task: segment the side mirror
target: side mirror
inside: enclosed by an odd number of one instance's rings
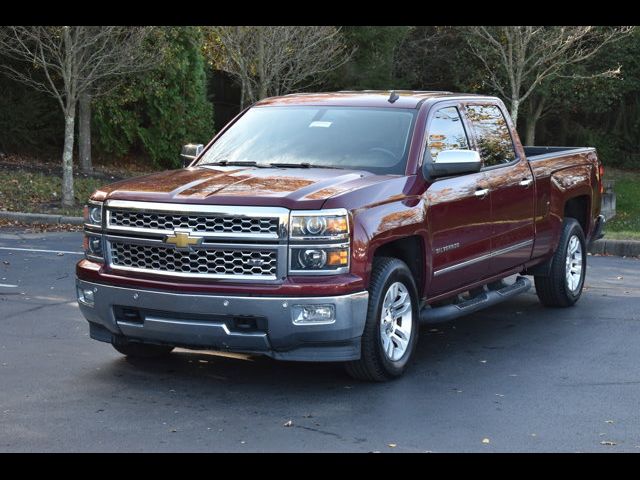
[[[198,155],[202,152],[204,148],[204,144],[188,144],[183,146],[180,156],[182,168],[188,167]]]
[[[440,152],[432,162],[424,162],[423,166],[424,168],[425,177],[432,178],[479,172],[482,167],[482,161],[478,152],[471,150],[445,150]]]

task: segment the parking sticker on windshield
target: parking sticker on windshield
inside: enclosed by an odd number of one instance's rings
[[[309,126],[309,128],[317,127],[326,128],[330,127],[332,124],[332,122],[328,121],[313,121]]]

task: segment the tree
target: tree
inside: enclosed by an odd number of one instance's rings
[[[332,88],[337,89],[391,89],[396,88],[394,76],[394,60],[398,47],[410,30],[410,27],[402,26],[342,26],[341,31],[348,50],[353,52],[349,61],[333,72],[330,81]]]
[[[204,38],[201,27],[183,27],[159,27],[154,29],[153,38],[154,44],[162,45],[163,51],[161,63],[143,75],[134,76],[128,82],[120,84],[108,94],[98,98],[93,107],[93,124],[97,138],[96,147],[100,152],[122,157],[131,152],[145,152],[156,165],[174,168],[178,166],[180,149],[183,144],[192,142],[207,143],[214,133],[213,108],[206,95],[206,64],[202,51]]]
[[[517,122],[520,107],[540,86],[542,82],[547,81],[564,73],[570,68],[591,58],[605,46],[630,34],[634,27],[597,28],[592,26],[509,26],[496,27],[472,26],[462,28],[468,48],[481,62],[485,68],[489,85],[493,88],[508,102],[513,122]],[[619,69],[609,69],[591,74],[590,77],[615,75]]]
[[[126,74],[135,69],[140,61],[140,48],[148,32],[148,27],[88,26],[11,26],[3,28],[0,34],[0,48],[4,55],[22,64],[24,68],[5,63],[0,68],[12,78],[53,96],[58,102],[64,115],[64,144],[62,158],[62,206],[71,206],[75,204],[73,181],[73,156],[76,109],[79,98],[107,79]]]
[[[402,87],[416,90],[459,91],[473,93],[482,90],[483,67],[475,56],[467,50],[465,41],[457,27],[447,26],[413,26],[396,50],[394,71],[397,83]]]
[[[226,71],[237,78],[241,85],[241,106],[269,96],[284,94],[309,88],[322,82],[330,72],[341,66],[350,58],[351,52],[348,51],[338,28],[330,26],[215,26],[210,28],[206,49],[210,63],[217,69]]]

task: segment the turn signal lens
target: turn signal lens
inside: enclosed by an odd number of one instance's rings
[[[327,220],[327,233],[334,235],[340,234],[348,232],[347,217],[329,217]]]
[[[328,252],[327,260],[326,264],[332,266],[343,266],[348,264],[348,249],[343,249],[341,250],[333,250]]]

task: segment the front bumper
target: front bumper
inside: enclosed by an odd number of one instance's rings
[[[196,349],[206,349],[263,354],[277,359],[299,361],[348,361],[360,358],[360,342],[367,314],[368,292],[364,291],[346,295],[325,297],[277,297],[171,293],[162,291],[128,288],[76,280],[79,291],[89,289],[93,291],[93,306],[79,300],[80,310],[90,324],[91,338],[107,342],[119,337],[142,342],[164,344]],[[293,325],[291,306],[301,305],[330,304],[335,306],[335,322],[328,324]]]

